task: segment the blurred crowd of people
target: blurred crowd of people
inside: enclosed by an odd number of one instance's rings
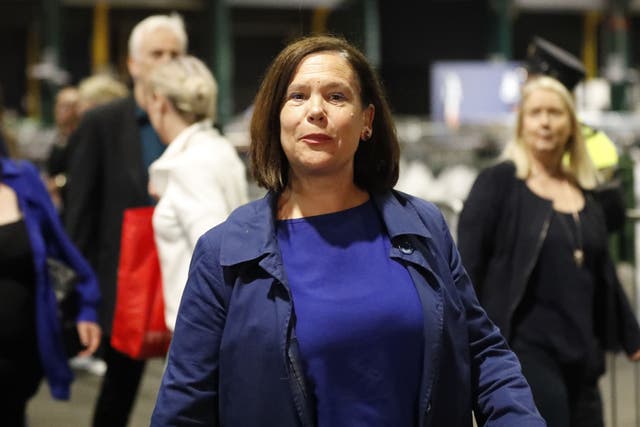
[[[422,425],[470,426],[473,418],[484,426],[602,427],[604,423],[597,381],[604,371],[604,352],[624,349],[632,361],[640,361],[640,327],[617,278],[607,239],[624,224],[624,205],[615,182],[615,144],[579,122],[571,90],[585,73],[578,60],[543,39],[534,42],[514,128],[516,132],[498,161],[475,177],[465,176],[464,202],[457,230],[451,230],[436,207],[420,198],[396,191],[400,170],[400,146],[390,108],[376,72],[358,48],[335,36],[309,36],[288,44],[266,71],[251,113],[249,166],[256,183],[268,191],[264,198],[249,203],[246,165],[228,139],[215,127],[218,84],[205,62],[188,54],[188,37],[180,15],[153,15],[136,24],[129,38],[127,65],[132,87],[107,74],[96,74],[57,91],[54,109],[55,127],[39,135],[47,149],[36,165],[20,159],[20,148],[10,133],[0,132],[0,318],[0,376],[3,425],[25,427],[25,406],[45,378],[55,399],[68,399],[73,367],[103,376],[91,426],[126,427],[146,363],[112,347],[112,324],[116,307],[123,215],[130,208],[154,206],[152,225],[160,263],[166,326],[174,336],[151,425],[405,426]],[[48,260],[53,258],[67,264],[76,273],[78,354],[66,356]]]
[[[107,74],[94,75],[80,81],[78,85],[60,88],[56,95],[54,110],[55,126],[50,130],[36,134],[47,151],[46,157],[34,158],[40,170],[24,161],[10,159],[21,154],[8,137],[3,138],[1,194],[8,194],[0,206],[0,235],[7,239],[21,239],[22,246],[3,254],[2,265],[19,264],[10,270],[3,268],[0,276],[6,303],[16,308],[1,315],[4,322],[20,326],[7,329],[8,347],[19,347],[18,335],[30,345],[0,355],[1,381],[21,382],[20,372],[34,372],[11,399],[1,399],[11,417],[3,420],[3,425],[23,427],[26,401],[35,393],[44,371],[54,398],[68,399],[71,374],[65,359],[55,371],[37,357],[47,351],[35,337],[46,336],[53,343],[62,340],[57,318],[40,319],[56,309],[52,295],[54,282],[46,274],[45,258],[59,257],[81,277],[75,286],[78,290],[87,289],[78,303],[81,309],[77,318],[81,342],[87,347],[68,364],[104,376],[91,423],[95,426],[126,426],[145,365],[144,360],[135,360],[111,347],[110,335],[115,305],[122,219],[126,208],[157,204],[153,221],[162,270],[167,323],[172,331],[182,290],[186,281],[190,256],[200,234],[224,220],[231,210],[248,200],[245,168],[234,148],[214,127],[217,99],[217,84],[207,66],[197,58],[186,55],[188,41],[182,18],[174,14],[150,16],[136,25],[130,36],[128,66],[133,83],[132,89]],[[45,243],[31,249],[36,259],[36,287],[29,266],[29,241],[36,238],[13,227],[23,217],[27,225],[39,220],[41,224],[27,229]],[[34,214],[26,206],[30,203],[37,205]],[[48,299],[41,303],[38,297],[41,293]],[[88,319],[93,328],[86,332]]]

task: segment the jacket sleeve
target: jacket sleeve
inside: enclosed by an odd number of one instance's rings
[[[482,295],[482,289],[487,267],[494,251],[494,244],[497,230],[498,214],[501,209],[501,186],[505,184],[496,176],[498,171],[495,166],[481,172],[474,183],[466,200],[459,218],[457,238],[459,251],[464,265],[479,295]],[[501,170],[505,166],[499,166]]]
[[[608,291],[606,296],[599,295],[601,305],[604,304],[604,317],[596,318],[596,325],[601,331],[600,336],[606,350],[619,351],[621,347],[629,356],[640,349],[640,326],[626,294],[618,278],[616,269],[613,261],[607,250],[606,258],[600,263],[603,267],[603,274],[604,288]]]
[[[638,321],[623,289],[618,281],[615,290],[615,296],[617,305],[618,325],[618,333],[622,346],[627,354],[630,355],[640,350],[640,328],[638,324]]]
[[[600,283],[596,288],[594,322],[597,335],[604,349],[610,351],[618,351],[622,348],[629,356],[640,349],[640,327],[636,315],[620,282],[614,261],[609,250],[609,246],[605,244],[604,249],[595,263],[598,267],[597,279]],[[594,204],[597,221],[589,225],[592,230],[598,230],[598,237],[607,242],[607,232],[611,231],[607,222],[607,213],[597,197],[592,197],[593,193],[586,193],[586,204]]]
[[[212,248],[209,240],[213,238],[210,231],[202,237],[197,243],[191,263],[189,277],[182,299],[166,368],[151,421],[151,427],[164,427],[219,426],[218,401],[219,351],[226,319],[226,303],[230,290],[223,286],[222,269],[218,261],[218,251]]]
[[[77,130],[71,135],[68,147],[69,151],[69,158],[65,204],[65,226],[71,238],[81,252],[93,266],[98,265],[98,226],[103,208],[100,204],[101,178],[101,137],[98,129],[97,116],[93,115],[93,111],[89,111],[82,120]]]
[[[467,319],[471,368],[474,412],[478,424],[487,427],[508,427],[513,426],[534,427],[542,427],[546,424],[537,411],[529,386],[522,373],[518,359],[510,349],[498,329],[491,321],[479,303],[468,275],[462,265],[460,257],[447,228],[445,221],[441,219],[443,234],[448,256],[449,267],[453,277],[457,292],[464,307]]]
[[[46,247],[47,256],[51,256],[64,262],[75,271],[78,276],[78,280],[76,284],[76,290],[79,296],[79,312],[76,320],[97,322],[97,309],[100,299],[100,293],[96,277],[92,269],[70,240],[63,227],[56,210],[42,181],[33,165],[27,165],[26,169],[28,178],[30,182],[30,190],[34,195],[34,199],[38,201],[40,224]]]

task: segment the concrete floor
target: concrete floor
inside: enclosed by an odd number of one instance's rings
[[[66,402],[55,401],[51,398],[46,384],[42,383],[37,394],[30,402],[27,410],[28,414],[28,427],[89,427],[91,423],[92,412],[102,378],[83,372],[79,371],[73,384],[71,400]],[[152,413],[164,366],[164,359],[152,359],[147,364],[135,406],[129,422],[129,427],[148,427],[151,414]]]

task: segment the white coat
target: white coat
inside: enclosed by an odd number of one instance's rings
[[[209,120],[195,123],[184,130],[169,144],[165,152],[149,166],[149,176],[151,188],[160,198],[153,215],[153,226],[162,274],[165,311],[165,320],[169,329],[173,331],[180,301],[187,279],[190,260],[198,238],[209,229],[225,220],[232,210],[248,201],[245,167],[232,144],[214,128]]]

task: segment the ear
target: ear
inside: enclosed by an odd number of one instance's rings
[[[372,135],[373,131],[373,123],[375,112],[375,108],[373,104],[369,104],[363,111],[363,128],[361,132],[361,140],[365,141],[369,139]]]
[[[136,80],[139,72],[139,68],[137,63],[135,59],[134,60],[130,54],[127,58],[127,66],[130,76],[134,79],[132,80]]]
[[[155,95],[160,101],[160,110],[163,114],[169,112],[176,112],[174,106],[166,95],[159,93],[161,94],[155,94]]]
[[[375,108],[373,104],[369,104],[364,110],[363,113],[364,125],[367,127],[372,128],[375,112]]]

